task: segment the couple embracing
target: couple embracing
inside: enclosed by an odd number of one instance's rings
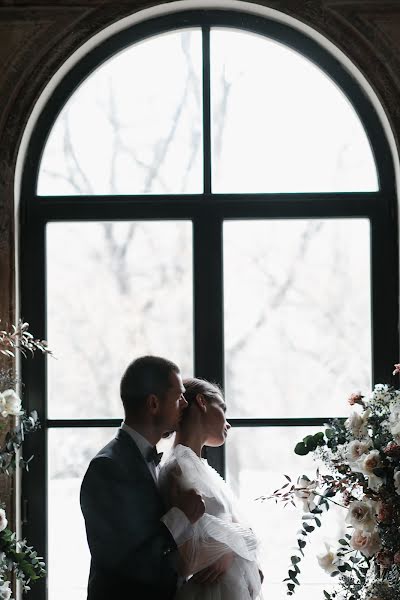
[[[257,540],[252,530],[245,525],[235,510],[235,502],[227,484],[201,457],[203,445],[219,446],[224,443],[230,426],[225,417],[225,404],[220,387],[201,379],[182,380],[178,366],[161,357],[145,356],[132,361],[122,377],[120,391],[126,417],[114,439],[93,458],[84,477],[81,489],[81,506],[85,521],[91,560],[88,588],[88,600],[138,600],[255,600],[261,598],[261,573],[257,560]],[[161,465],[155,445],[172,431],[177,431],[171,455]]]

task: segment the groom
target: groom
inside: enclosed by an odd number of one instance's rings
[[[125,415],[125,419],[115,438],[92,459],[81,485],[81,508],[84,516],[91,559],[87,600],[171,600],[175,594],[177,578],[177,546],[192,536],[192,525],[203,515],[205,508],[203,499],[195,490],[181,491],[177,487],[170,490],[172,508],[166,513],[157,485],[159,455],[155,447],[163,435],[176,429],[187,405],[179,367],[162,357],[146,356],[137,359],[130,364],[122,378],[120,389]]]

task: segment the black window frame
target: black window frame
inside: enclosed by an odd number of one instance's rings
[[[65,76],[47,102],[38,119],[29,143],[22,177],[20,215],[20,270],[21,314],[37,335],[46,338],[45,224],[54,221],[127,220],[158,220],[184,219],[193,221],[194,323],[194,375],[224,383],[222,227],[225,220],[233,219],[368,218],[371,225],[372,378],[374,382],[387,381],[392,363],[397,361],[399,345],[398,322],[399,308],[397,200],[393,159],[382,125],[373,105],[362,88],[341,63],[317,42],[291,26],[269,19],[237,11],[209,9],[178,12],[139,23],[117,33],[87,53]],[[365,128],[375,159],[380,189],[375,192],[313,193],[217,194],[211,192],[210,62],[209,33],[211,27],[236,28],[264,35],[296,50],[320,67],[342,90],[349,99]],[[49,133],[62,107],[86,76],[123,48],[163,32],[200,26],[203,33],[203,122],[204,190],[203,194],[108,196],[37,196],[36,189],[41,156]],[[118,419],[53,420],[47,419],[46,358],[37,357],[23,364],[24,402],[27,410],[37,409],[44,427],[39,432],[25,440],[25,456],[36,455],[28,473],[24,473],[22,483],[23,535],[47,558],[47,433],[50,428],[79,427],[117,427],[121,423]],[[231,419],[233,427],[310,426],[324,424],[327,418],[287,418]],[[221,474],[225,473],[225,449],[209,449],[208,458]],[[48,598],[45,582],[37,582],[28,596],[33,600]]]

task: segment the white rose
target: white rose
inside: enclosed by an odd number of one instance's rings
[[[8,519],[7,521],[5,510],[0,508],[0,532],[4,530],[7,527],[8,523]]]
[[[371,440],[353,440],[348,444],[346,454],[346,459],[351,463],[356,462],[364,454],[368,452],[371,446]]]
[[[8,581],[4,581],[0,580],[0,600],[10,600],[11,596],[10,582]]]
[[[345,422],[345,426],[351,433],[355,438],[361,439],[366,437],[368,432],[367,428],[368,424],[368,419],[370,414],[370,410],[368,409],[361,415],[355,412],[353,412],[350,416]]]
[[[379,450],[371,450],[360,463],[360,472],[367,476],[368,476],[368,485],[370,489],[376,491],[380,488],[383,483],[382,479],[374,474],[373,470],[382,466]]]
[[[300,477],[297,482],[297,485],[294,492],[296,497],[303,501],[303,510],[307,512],[314,509],[315,505],[314,501],[315,495],[314,491],[317,486],[316,482],[308,480],[308,478]]]
[[[396,441],[400,443],[400,403],[397,403],[391,407],[391,412],[389,416],[387,424],[390,431]]]
[[[378,533],[374,532],[371,533],[357,529],[353,533],[352,537],[350,540],[350,545],[354,550],[362,552],[366,557],[370,557],[374,555],[381,547],[381,542]]]
[[[336,570],[337,570],[337,566],[338,558],[335,552],[333,552],[328,544],[325,544],[326,548],[326,552],[321,554],[317,555],[317,559],[320,566],[326,573],[330,574]]]
[[[0,394],[0,414],[5,417],[9,415],[7,414],[6,413],[6,399],[5,399],[3,394],[1,392]]]
[[[394,472],[394,480],[395,490],[398,495],[400,495],[400,470],[398,470]]]
[[[348,513],[345,521],[356,529],[360,529],[363,531],[372,532],[376,527],[376,502],[369,500],[365,501],[355,501],[351,502],[348,508]]]
[[[5,400],[5,409],[3,409],[2,415],[5,416],[11,415],[16,416],[23,414],[23,412],[21,409],[21,400],[15,392],[14,390],[10,389],[3,392],[3,396]]]

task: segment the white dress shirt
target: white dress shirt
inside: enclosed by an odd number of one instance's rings
[[[193,533],[193,528],[189,520],[183,512],[177,507],[172,507],[161,519],[161,520],[169,530],[174,539],[176,544],[179,546],[192,537]],[[155,465],[153,461],[147,461],[147,457],[148,453],[153,447],[148,440],[135,430],[130,427],[123,421],[120,428],[124,431],[129,434],[137,446],[144,459],[151,474],[157,486],[160,465]]]

